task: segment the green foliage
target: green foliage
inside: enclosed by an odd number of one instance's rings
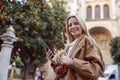
[[[23,63],[21,60],[22,59],[18,56],[15,56],[13,60],[12,58],[10,63],[12,64],[14,61],[16,64],[17,69],[18,68],[22,68],[24,64]]]
[[[23,75],[21,74],[19,74],[19,75],[15,73],[14,76],[14,78],[21,79],[22,79]]]
[[[14,1],[16,0],[11,1],[7,1],[3,0],[5,1],[0,1],[0,24],[2,28],[1,30],[1,32],[3,28],[6,29],[9,25],[13,25],[14,27],[16,36],[20,39],[14,44],[15,46],[12,53],[12,58],[15,59],[17,55],[18,57],[19,55],[20,59],[24,65],[23,68],[26,72],[27,67],[31,65],[36,65],[34,66],[42,65],[46,62],[46,58],[45,54],[44,49],[41,45],[42,38],[45,42],[46,42],[52,51],[54,52],[54,50],[60,50],[64,48],[64,43],[66,43],[65,28],[65,20],[67,12],[66,13],[64,6],[63,8],[64,3],[63,1],[53,0],[48,4],[45,0],[26,0],[28,1],[23,4],[19,4],[21,3]]]
[[[111,48],[112,46],[111,50],[111,54],[115,63],[118,64],[120,64],[120,37],[116,37],[112,39]]]

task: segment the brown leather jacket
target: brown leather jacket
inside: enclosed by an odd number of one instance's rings
[[[85,36],[79,39],[78,40],[73,48],[71,52],[72,54],[69,56],[72,58],[73,62],[73,64],[71,64],[68,68],[67,74],[66,75],[66,79],[64,80],[97,80],[99,76],[103,74],[105,66],[104,63],[101,52],[97,45],[96,44],[96,43],[91,37]]]

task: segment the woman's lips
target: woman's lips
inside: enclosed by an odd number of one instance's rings
[[[80,29],[76,28],[72,28],[71,31],[72,32],[74,33]]]

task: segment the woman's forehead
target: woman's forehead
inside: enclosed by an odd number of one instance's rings
[[[77,18],[75,17],[71,17],[70,19],[69,17],[68,23],[72,22],[77,21]]]
[[[68,19],[70,20],[77,20],[76,17],[72,17],[70,18]]]

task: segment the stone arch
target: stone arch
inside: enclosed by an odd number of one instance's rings
[[[109,30],[103,27],[94,27],[90,29],[89,32],[91,35],[96,41],[102,50],[103,49],[110,48],[111,38],[112,36]]]
[[[103,60],[104,60],[106,66],[112,64],[113,62],[110,52],[110,45],[112,36],[110,31],[106,28],[105,27],[101,27],[97,26],[99,27],[94,27],[90,29],[89,28],[89,32],[94,39],[95,39],[98,44],[98,45],[100,48],[103,56]]]

